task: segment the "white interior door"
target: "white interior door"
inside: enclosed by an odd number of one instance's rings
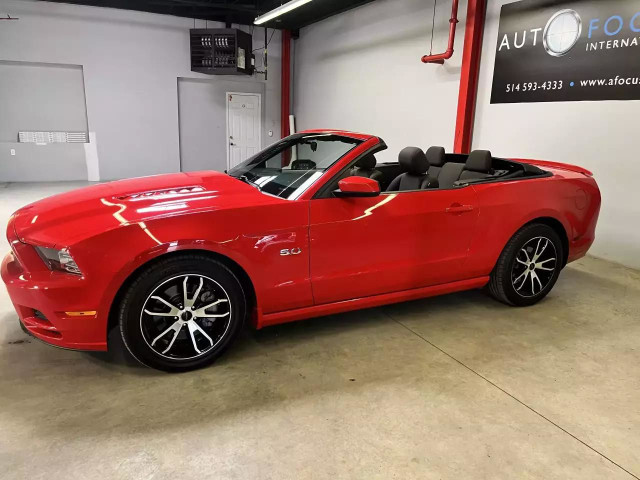
[[[227,158],[228,168],[232,168],[258,152],[261,147],[261,99],[259,94],[231,93],[227,93],[227,127],[228,139]]]

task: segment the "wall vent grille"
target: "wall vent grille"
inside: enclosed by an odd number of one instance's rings
[[[18,136],[20,143],[39,143],[37,144],[46,143],[88,143],[88,137],[87,132],[57,132],[35,131],[21,131]]]

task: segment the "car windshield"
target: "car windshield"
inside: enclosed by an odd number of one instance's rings
[[[253,186],[265,193],[285,199],[294,200],[298,198],[317,181],[321,178],[326,171],[346,154],[362,142],[359,140],[335,134],[327,134],[311,133],[309,134],[294,134],[282,140],[262,151],[230,170],[228,174]]]

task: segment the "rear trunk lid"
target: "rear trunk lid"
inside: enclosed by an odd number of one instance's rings
[[[537,166],[541,168],[545,168],[560,170],[569,171],[582,174],[586,176],[592,177],[593,176],[592,172],[582,167],[570,164],[548,161],[541,160],[521,159],[512,159],[518,162],[525,163]]]

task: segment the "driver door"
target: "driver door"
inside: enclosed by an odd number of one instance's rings
[[[478,215],[477,195],[471,186],[448,190],[431,190],[385,193],[373,198],[332,198],[314,199],[310,201],[310,272],[314,301],[316,305],[441,284],[464,279],[463,268]]]

